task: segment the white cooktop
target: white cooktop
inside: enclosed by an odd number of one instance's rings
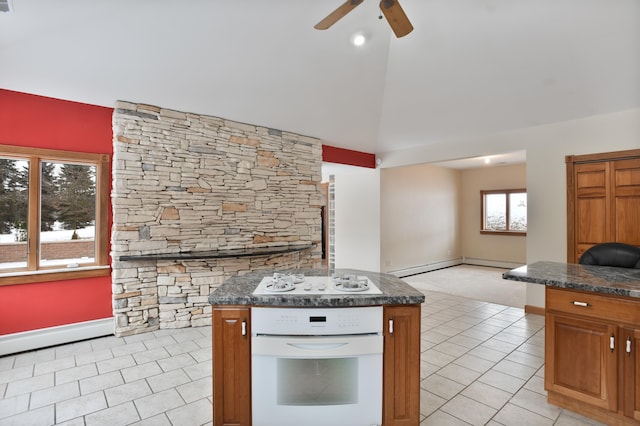
[[[343,284],[344,280],[336,279],[332,277],[320,276],[312,276],[298,277],[293,285],[288,285],[283,288],[275,288],[273,275],[263,278],[254,291],[253,295],[298,295],[343,294],[357,295],[360,294],[382,294],[381,290],[366,276],[358,276],[354,279],[363,284],[363,287],[357,288],[349,288],[349,286]]]

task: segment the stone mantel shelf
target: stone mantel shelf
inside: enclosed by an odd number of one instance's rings
[[[306,245],[295,245],[271,247],[248,248],[236,249],[206,250],[175,253],[165,253],[132,255],[126,255],[118,257],[120,261],[167,260],[189,260],[216,259],[240,257],[252,257],[277,255],[304,251],[314,248],[316,244],[308,244]]]

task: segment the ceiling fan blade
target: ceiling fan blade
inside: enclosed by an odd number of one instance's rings
[[[315,29],[322,30],[328,29],[330,27],[352,10],[364,1],[362,0],[348,0],[340,6],[317,24],[314,27]]]
[[[380,8],[390,25],[397,38],[402,37],[410,33],[413,29],[413,27],[407,16],[397,0],[380,0]]]

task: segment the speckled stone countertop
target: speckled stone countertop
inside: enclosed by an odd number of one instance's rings
[[[504,279],[545,285],[555,287],[621,296],[640,298],[640,269],[611,267],[550,262],[543,261],[528,265],[503,273]]]
[[[284,293],[257,295],[252,294],[264,276],[271,275],[271,271],[259,271],[231,278],[224,283],[209,296],[209,302],[213,305],[236,305],[294,307],[339,307],[362,306],[420,304],[424,302],[425,295],[400,279],[392,275],[352,269],[338,269],[334,271],[339,274],[350,274],[365,275],[381,290],[383,294],[359,294],[355,293],[333,294],[288,295]],[[311,270],[279,271],[276,272],[288,272],[303,273],[307,276],[332,276],[326,269],[315,269]]]

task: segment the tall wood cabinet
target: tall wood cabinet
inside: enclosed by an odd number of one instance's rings
[[[214,308],[212,312],[213,373],[213,423],[217,426],[251,426],[251,372],[250,329],[250,309],[246,307],[225,307],[223,308]]]
[[[640,419],[640,353],[637,346],[640,342],[640,299],[605,295],[546,287],[545,366],[545,388],[548,392],[549,402],[612,425],[626,425],[637,424]]]
[[[567,259],[568,263],[577,263],[582,253],[595,244],[606,242],[619,242],[640,246],[640,149],[616,152],[566,157],[567,173]]]
[[[384,306],[384,338],[383,383],[384,392],[383,399],[383,425],[388,426],[418,426],[420,418],[420,388],[419,384],[420,370],[420,305],[406,305],[402,306]]]

